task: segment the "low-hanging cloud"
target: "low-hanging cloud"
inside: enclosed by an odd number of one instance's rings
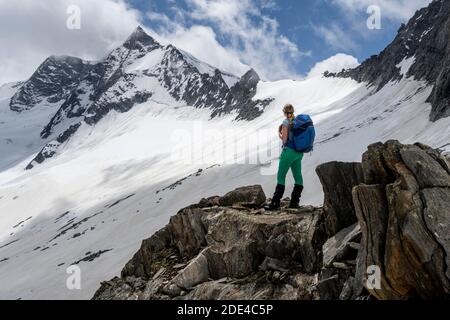
[[[19,1],[0,1],[0,38],[2,42],[0,49],[0,84],[13,81],[26,80],[49,55],[71,55],[90,60],[100,59],[110,50],[121,43],[137,25],[142,24],[144,13],[134,9],[124,0],[48,0],[44,1],[23,0]],[[146,17],[159,23],[156,29],[148,29],[153,35],[164,43],[171,43],[212,65],[240,76],[251,67],[255,68],[263,78],[270,80],[299,77],[291,66],[303,57],[312,53],[301,51],[295,43],[280,33],[277,20],[262,13],[262,10],[277,10],[277,4],[270,0],[183,0],[187,4],[185,11],[174,5],[171,10],[177,13],[169,18],[164,13],[152,12],[146,13]],[[71,5],[79,6],[81,15],[81,29],[70,30],[66,25],[69,15],[67,10]]]
[[[323,73],[327,71],[332,73],[336,73],[341,71],[344,69],[356,68],[359,64],[358,60],[354,57],[350,55],[339,53],[323,61],[316,63],[314,67],[310,71],[308,74],[308,77],[318,77],[323,75]]]
[[[265,80],[276,80],[284,78],[301,78],[294,67],[303,57],[312,55],[311,51],[301,51],[297,44],[281,33],[277,20],[267,15],[264,10],[278,10],[276,2],[269,0],[183,0],[186,4],[185,10],[174,5],[171,10],[176,14],[169,16],[160,12],[140,12],[133,8],[124,0],[48,0],[44,1],[23,0],[19,1],[0,1],[0,36],[2,43],[0,47],[0,84],[13,81],[26,80],[49,55],[73,55],[89,60],[99,60],[116,46],[121,44],[136,27],[145,21],[144,17],[154,22],[153,29],[147,28],[150,33],[164,44],[171,43],[198,58],[214,66],[240,76],[252,66]],[[81,28],[73,30],[67,28],[68,8],[73,5],[78,6],[81,14]]]
[[[47,0],[43,1],[29,0],[11,1],[1,0],[0,5],[0,84],[7,82],[23,80],[27,79],[44,59],[51,55],[72,55],[87,59],[99,59],[115,46],[124,40],[140,22],[140,15],[138,11],[132,9],[123,0]],[[67,9],[74,5],[80,9],[81,17],[81,29],[67,29],[67,20],[70,16]]]

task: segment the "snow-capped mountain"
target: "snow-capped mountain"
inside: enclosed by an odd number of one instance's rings
[[[339,76],[350,77],[360,82],[366,82],[373,85],[379,90],[391,81],[397,81],[406,77],[412,77],[419,81],[425,81],[434,88],[428,99],[432,106],[429,120],[433,121],[450,116],[450,9],[450,0],[434,0],[428,7],[417,11],[409,22],[401,26],[395,39],[387,48],[378,55],[372,57],[355,69],[341,72]]]
[[[0,298],[11,299],[24,298],[83,299],[92,297],[100,282],[117,275],[145,238],[161,228],[181,208],[213,195],[221,195],[243,185],[262,184],[267,195],[273,192],[279,149],[277,129],[282,120],[281,107],[288,102],[293,103],[299,112],[310,114],[316,123],[317,143],[313,154],[305,156],[303,164],[305,187],[302,204],[321,204],[323,200],[321,186],[315,172],[316,166],[327,161],[357,161],[369,143],[397,139],[404,143],[421,142],[450,151],[450,120],[443,112],[433,123],[428,117],[436,107],[427,100],[436,92],[449,93],[432,80],[418,76],[418,70],[431,70],[432,62],[436,61],[435,75],[445,61],[421,58],[421,48],[438,48],[442,26],[439,12],[448,7],[448,1],[434,1],[429,8],[420,11],[424,17],[435,17],[439,28],[431,30],[420,39],[409,41],[410,54],[387,58],[385,64],[377,63],[387,52],[337,76],[313,77],[302,80],[262,81],[253,69],[240,78],[219,70],[170,45],[164,47],[139,28],[120,46],[100,61],[90,62],[68,57],[49,57],[27,81],[0,86]],[[82,270],[82,290],[70,290],[66,287],[67,267],[76,262]],[[394,42],[407,33],[403,27]],[[412,27],[417,19],[417,14],[407,25]]]
[[[44,102],[61,104],[60,108],[41,132],[41,137],[45,139],[52,138],[26,168],[30,169],[56,153],[59,146],[67,141],[79,128],[82,124],[94,125],[112,110],[123,112],[129,111],[134,105],[144,103],[151,99],[157,101],[168,101],[171,105],[184,104],[198,108],[208,108],[212,110],[211,118],[236,111],[236,119],[251,120],[259,116],[270,101],[252,101],[259,78],[254,70],[250,70],[241,78],[219,70],[170,45],[161,46],[139,26],[122,45],[114,50],[102,61],[94,63],[71,57],[50,57],[42,64],[29,80],[25,82],[11,99],[10,106],[11,110],[19,112],[31,109]]]

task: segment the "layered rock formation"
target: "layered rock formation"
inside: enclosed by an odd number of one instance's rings
[[[277,215],[268,215],[261,207],[265,202],[266,198],[260,186],[238,189],[222,197],[215,197],[203,200],[198,204],[184,209],[171,219],[168,225],[150,238],[144,241],[140,249],[122,270],[121,277],[104,283],[95,296],[96,299],[159,299],[176,298],[199,299],[225,299],[246,298],[270,299],[311,298],[310,288],[304,284],[313,284],[321,264],[321,248],[325,239],[321,221],[322,212],[321,208],[307,207],[297,211],[287,212]]]
[[[331,162],[320,165],[316,168],[316,172],[319,177],[323,187],[325,199],[323,208],[326,230],[329,237],[336,235],[339,231],[356,223],[357,219],[353,204],[352,193],[353,187],[358,185],[363,182],[363,173],[361,163],[353,163]]]
[[[267,212],[262,208],[266,198],[260,186],[239,188],[222,197],[211,197],[182,210],[172,218],[167,226],[143,242],[139,250],[123,269],[120,277],[103,282],[93,299],[344,299],[418,299],[449,298],[450,264],[450,167],[448,161],[437,151],[423,145],[403,145],[396,141],[390,141],[384,144],[371,145],[363,156],[362,163],[344,163],[334,162],[322,165],[317,170],[323,184],[325,195],[324,208],[302,207],[297,210],[287,209],[287,198],[280,212]]]
[[[371,145],[363,157],[363,168],[366,185],[355,187],[353,195],[357,215],[363,232],[362,246],[364,251],[361,268],[372,265],[378,266],[381,270],[381,289],[370,290],[371,294],[380,299],[424,298],[422,299],[440,298],[449,295],[450,261],[450,167],[446,159],[434,150],[424,145],[404,146],[395,141],[390,141],[384,145],[380,144]]]

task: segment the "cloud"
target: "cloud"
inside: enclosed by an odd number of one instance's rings
[[[382,16],[382,18],[386,18],[392,21],[399,21],[404,22],[410,19],[418,9],[425,7],[433,0],[329,0],[331,3],[352,14],[359,13],[366,13],[368,7],[372,5],[376,5],[380,7]]]
[[[154,23],[149,32],[164,44],[171,43],[212,65],[238,75],[245,73],[251,67],[255,68],[263,79],[274,80],[285,78],[299,78],[293,66],[303,57],[312,55],[310,51],[302,52],[296,44],[280,32],[277,20],[268,16],[266,12],[277,10],[276,2],[271,0],[185,0],[186,7],[169,3],[169,12],[147,12],[144,16]],[[71,55],[90,60],[100,59],[109,51],[123,42],[136,26],[143,23],[144,14],[130,7],[126,0],[48,0],[44,1],[23,0],[19,1],[0,1],[0,38],[2,42],[0,49],[0,83],[27,79],[49,55]],[[72,5],[79,6],[81,14],[81,30],[69,30],[66,25],[69,15],[66,10]]]
[[[0,1],[0,83],[27,79],[42,61],[50,55],[72,55],[88,59],[99,59],[114,47],[122,42],[140,22],[140,15],[138,11],[132,9],[122,0],[47,0],[43,1],[27,0],[19,1]],[[81,15],[81,29],[77,30],[67,29],[68,9],[71,4],[79,7]]]
[[[212,28],[205,26],[197,25],[187,28],[174,24],[170,29],[162,30],[158,33],[153,32],[149,30],[151,35],[160,42],[165,45],[172,44],[181,49],[191,54],[202,61],[206,62],[219,69],[240,76],[250,69],[250,66],[244,64],[240,61],[239,54],[231,49],[224,48],[217,40],[216,35]],[[173,22],[169,22],[171,25]]]
[[[354,57],[350,55],[339,53],[323,61],[319,62],[312,68],[308,74],[308,77],[313,77],[322,76],[325,71],[334,72],[339,72],[345,69],[354,68],[358,66],[359,64],[358,60]]]
[[[275,0],[260,0],[260,5],[262,9],[271,10],[278,10],[280,9],[278,5]]]
[[[227,71],[232,71],[231,69],[241,69],[242,64],[253,67],[264,78],[270,80],[277,80],[283,78],[299,78],[292,66],[302,57],[311,55],[311,52],[302,52],[297,45],[280,33],[278,21],[262,13],[262,9],[274,8],[273,2],[257,0],[186,0],[187,10],[178,9],[174,18],[163,14],[150,12],[148,17],[155,22],[160,22],[156,27],[155,32],[206,62],[220,67]]]
[[[367,28],[366,22],[369,17],[368,8],[375,5],[379,7],[381,13],[382,29],[387,24],[391,27],[401,22],[405,22],[411,18],[417,10],[428,5],[433,0],[324,0],[339,9],[339,19],[320,25],[313,26],[313,30],[332,48],[336,50],[348,52],[359,52],[361,49],[358,43],[361,40],[367,41],[375,36],[380,34]]]
[[[348,51],[352,51],[357,50],[358,46],[352,36],[352,33],[344,30],[341,26],[336,23],[332,23],[331,25],[327,26],[317,26],[313,27],[314,32],[325,40],[325,41],[332,49]]]

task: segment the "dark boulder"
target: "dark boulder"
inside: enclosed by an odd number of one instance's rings
[[[363,182],[363,173],[361,163],[330,162],[321,165],[316,168],[316,172],[322,184],[324,195],[324,215],[325,225],[328,237],[331,237],[344,228],[351,226],[357,222],[352,196],[352,191],[353,187],[358,185]]]
[[[266,197],[262,188],[259,184],[256,186],[240,187],[235,190],[228,193],[219,199],[219,205],[223,206],[227,206],[240,205],[254,207],[259,207],[265,203]]]

